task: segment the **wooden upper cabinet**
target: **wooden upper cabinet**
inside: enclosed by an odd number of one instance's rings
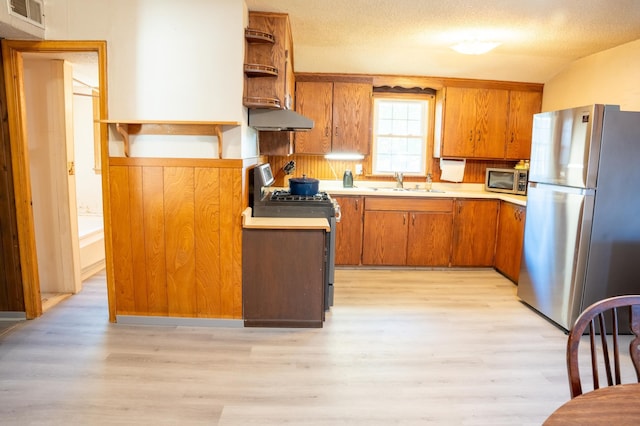
[[[509,124],[505,149],[505,158],[510,160],[529,159],[530,157],[531,144],[533,120],[533,115],[541,111],[542,92],[520,91],[511,91],[509,97]]]
[[[537,91],[448,87],[445,95],[440,156],[447,157],[516,160],[530,158],[530,152],[533,114],[540,112],[542,93]]]
[[[294,87],[295,83],[293,71],[292,53],[293,45],[288,14],[257,12],[250,12],[248,27],[245,33],[246,46],[245,53],[245,78],[243,104],[248,107],[275,108],[293,108],[294,102]]]
[[[509,105],[509,90],[448,87],[446,93],[444,123],[444,139],[442,149],[442,156],[447,157],[480,158],[504,158],[504,143],[507,130]]]
[[[368,154],[371,122],[372,83],[353,83],[345,82],[308,81],[296,83],[296,111],[314,120],[314,128],[310,131],[296,133],[295,142],[295,152],[301,154],[325,154],[331,152],[344,152]]]
[[[297,132],[295,139],[295,152],[300,153],[304,153],[323,154],[331,152],[332,137],[333,97],[333,83],[329,82],[298,82],[296,86],[296,111],[314,121],[314,125],[311,130],[303,132]]]
[[[332,152],[351,152],[369,154],[370,125],[371,121],[372,85],[361,83],[351,83],[335,82],[333,92],[333,131]]]

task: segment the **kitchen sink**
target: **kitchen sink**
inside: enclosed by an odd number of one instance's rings
[[[418,192],[437,193],[444,193],[445,191],[435,189],[431,189],[427,190],[418,188],[420,189],[406,189],[409,191]]]
[[[382,187],[370,187],[361,189],[366,189],[374,191],[385,192],[415,192],[436,193],[444,193],[445,191],[433,189],[429,190],[422,188],[402,188]]]

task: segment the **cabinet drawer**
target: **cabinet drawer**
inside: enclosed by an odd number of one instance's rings
[[[451,212],[453,211],[453,199],[428,199],[408,198],[386,197],[365,197],[365,210],[370,211],[396,211]]]

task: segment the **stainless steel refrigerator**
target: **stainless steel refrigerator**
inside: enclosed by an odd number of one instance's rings
[[[561,327],[568,330],[582,311],[592,303],[611,296],[626,294],[640,294],[640,112],[622,112],[618,106],[593,105],[584,107],[537,114],[534,117],[523,252],[517,294],[520,299]]]

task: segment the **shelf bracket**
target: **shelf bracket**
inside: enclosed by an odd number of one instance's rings
[[[223,140],[222,135],[222,130],[220,125],[213,125],[213,130],[218,140],[218,158],[222,159]]]
[[[116,129],[119,134],[123,137],[124,149],[124,153],[125,157],[129,157],[129,125],[126,123],[116,123]]]

